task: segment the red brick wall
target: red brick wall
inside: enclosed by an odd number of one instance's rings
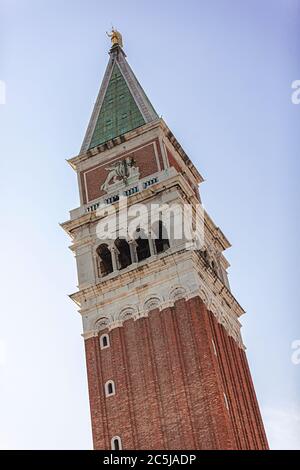
[[[100,189],[108,174],[107,167],[114,163],[121,160],[126,157],[133,157],[140,172],[140,179],[164,169],[162,159],[162,155],[159,141],[156,138],[155,141],[150,142],[141,147],[138,147],[129,153],[127,152],[122,153],[108,161],[99,165],[90,168],[80,173],[80,179],[82,188],[83,202],[86,203],[96,199],[106,194]],[[155,149],[157,153],[155,155]]]
[[[184,177],[189,184],[192,188],[198,200],[199,199],[200,200],[199,188],[194,186],[191,181],[186,174],[185,171],[186,166],[185,165],[183,161],[181,166],[176,159],[168,149],[167,150],[167,155],[168,161],[170,166],[175,168],[179,173],[183,174]]]
[[[86,352],[94,445],[95,449],[110,449],[110,439],[116,435],[121,437],[124,449],[262,449],[268,447],[245,354],[227,334],[224,329],[207,310],[200,298],[196,297],[187,302],[180,300],[172,307],[161,311],[153,309],[148,318],[126,321],[122,327],[109,331],[110,347],[101,351],[98,338],[86,339]],[[115,380],[116,395],[105,398],[104,383],[110,379]],[[224,391],[228,399],[229,411],[225,406]],[[217,352],[215,356],[212,340],[213,338]]]

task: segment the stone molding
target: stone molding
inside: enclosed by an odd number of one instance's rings
[[[201,269],[201,277],[193,265],[196,259],[192,259],[192,264],[186,264],[186,260],[180,258],[180,254],[177,252],[178,264],[183,266],[177,270],[182,274],[177,276],[171,266],[165,267],[165,272],[160,271],[162,276],[157,284],[145,281],[145,285],[140,287],[138,293],[133,289],[132,293],[120,301],[121,292],[123,292],[125,286],[111,286],[110,292],[115,292],[115,297],[109,298],[107,294],[93,291],[94,300],[97,299],[96,304],[81,308],[81,313],[83,317],[84,331],[83,337],[86,339],[98,335],[100,331],[107,329],[111,330],[122,326],[129,319],[136,321],[141,318],[148,317],[151,311],[158,309],[163,312],[167,308],[173,307],[176,301],[182,299],[187,301],[198,296],[202,300],[209,312],[214,315],[218,323],[222,324],[229,336],[233,338],[241,348],[245,349],[240,332],[241,325],[238,319],[237,310],[241,315],[243,311],[230,293],[233,300],[230,306],[228,302],[228,296],[224,295],[226,291],[226,286],[218,292],[216,279],[212,280],[211,274]],[[147,277],[146,271],[142,279]],[[154,260],[152,263],[158,264]]]

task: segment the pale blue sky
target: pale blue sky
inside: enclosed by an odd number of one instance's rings
[[[162,116],[206,180],[201,186],[202,199],[207,210],[233,244],[226,254],[231,264],[229,273],[233,293],[248,313],[242,318],[244,339],[256,389],[271,446],[275,448],[300,448],[300,367],[291,363],[291,341],[300,338],[298,295],[299,263],[298,243],[299,237],[299,127],[300,107],[291,103],[291,82],[300,78],[299,54],[300,0],[200,0],[170,1],[34,0],[0,0],[0,80],[6,81],[6,105],[0,105],[0,166],[2,177],[0,206],[2,224],[1,243],[0,412],[0,448],[91,448],[91,436],[84,355],[80,317],[67,295],[77,289],[76,268],[67,237],[57,224],[68,218],[68,211],[79,204],[76,176],[64,160],[78,153],[108,59],[109,39],[104,35],[112,23],[122,31],[128,60],[156,109]]]

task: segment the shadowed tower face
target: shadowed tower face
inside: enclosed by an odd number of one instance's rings
[[[267,449],[267,442],[240,332],[239,318],[244,312],[231,292],[227,275],[228,263],[223,253],[230,245],[225,236],[203,209],[198,188],[203,179],[166,124],[158,116],[127,62],[119,32],[113,31],[109,60],[80,153],[69,162],[78,175],[80,206],[70,212],[70,220],[61,225],[72,238],[72,250],[76,257],[78,276],[78,291],[71,296],[82,315],[87,367],[94,448],[99,449]]]

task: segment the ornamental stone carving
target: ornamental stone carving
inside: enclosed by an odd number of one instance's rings
[[[101,186],[101,190],[105,191],[107,193],[112,191],[116,191],[120,187],[124,185],[128,185],[139,178],[139,168],[135,166],[135,160],[131,157],[126,157],[126,158],[115,163],[106,168],[108,172],[107,176],[104,182]]]

